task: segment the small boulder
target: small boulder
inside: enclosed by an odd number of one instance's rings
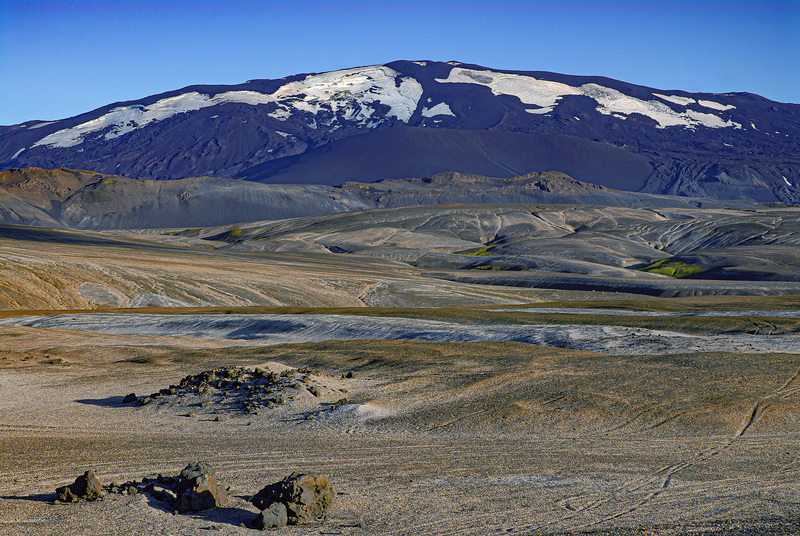
[[[288,523],[287,507],[282,502],[274,502],[259,514],[252,523],[253,528],[264,530],[268,528],[278,528],[285,527]]]
[[[178,478],[177,493],[177,508],[179,512],[200,511],[227,504],[228,499],[226,490],[217,484],[213,468],[208,463],[192,463],[182,470]]]
[[[281,481],[267,486],[261,490],[251,499],[251,503],[261,510],[271,508],[274,503],[282,503],[286,507],[288,524],[293,525],[324,520],[326,515],[327,508],[331,505],[333,497],[333,489],[326,475],[293,473]]]
[[[60,501],[73,503],[84,500],[96,500],[102,498],[102,487],[95,475],[93,471],[86,471],[83,475],[78,477],[73,484],[57,488],[56,493]]]
[[[124,404],[128,404],[136,402],[138,398],[135,393],[130,393],[123,398],[122,403]]]

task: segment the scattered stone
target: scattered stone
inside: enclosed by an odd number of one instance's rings
[[[342,398],[338,400],[331,406],[331,410],[334,410],[343,405],[345,405],[349,403],[349,399],[345,398]]]
[[[261,490],[251,499],[251,503],[261,510],[271,509],[274,503],[282,503],[286,507],[288,524],[293,525],[325,520],[327,509],[331,504],[334,493],[327,476],[323,475],[303,474],[295,472],[276,483],[268,485]]]
[[[350,379],[354,378],[354,374],[353,371],[348,371],[344,376],[344,378],[349,379]]]
[[[136,393],[131,393],[129,394],[123,398],[122,402],[123,404],[127,404],[135,402],[139,399],[138,398],[135,394]]]
[[[56,493],[59,501],[72,503],[87,500],[97,500],[101,498],[103,493],[101,484],[100,484],[93,471],[86,471],[83,475],[78,477],[73,484],[57,488]]]
[[[147,404],[151,402],[152,400],[152,398],[148,396],[146,396],[139,400],[139,405],[142,406]]]
[[[268,528],[278,528],[285,527],[288,523],[288,515],[286,505],[280,502],[274,502],[261,512],[255,519],[252,524],[253,527],[260,530],[264,530]]]
[[[133,481],[118,485],[113,483],[103,489],[110,493],[133,495],[143,493],[158,501],[165,503],[172,509],[180,513],[200,511],[219,506],[225,505],[228,501],[227,491],[216,480],[215,472],[209,464],[195,462],[190,464],[176,476],[164,476],[160,474],[156,476],[145,477],[139,482]]]
[[[178,512],[200,511],[227,504],[228,499],[226,490],[217,484],[213,468],[208,463],[192,463],[182,470],[178,478],[177,503]]]

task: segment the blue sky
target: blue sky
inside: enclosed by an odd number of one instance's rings
[[[117,101],[131,100],[193,84],[233,84],[256,78],[277,78],[303,72],[317,72],[404,59],[454,60],[502,69],[541,70],[580,75],[601,75],[655,88],[710,92],[748,91],[777,101],[800,103],[800,0],[766,1],[506,1],[396,1],[384,0],[228,1],[206,0],[164,1],[0,0],[0,124],[13,124],[32,119],[62,119]]]

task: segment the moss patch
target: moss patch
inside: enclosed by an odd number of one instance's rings
[[[484,246],[476,251],[465,251],[457,252],[455,253],[461,255],[478,256],[492,256],[492,254],[488,252],[491,246]]]
[[[676,278],[683,278],[695,276],[703,272],[702,268],[685,262],[666,259],[655,262],[655,263],[637,270],[641,271],[666,275]]]

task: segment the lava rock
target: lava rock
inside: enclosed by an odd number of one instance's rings
[[[73,484],[57,488],[56,493],[60,501],[73,503],[85,500],[96,500],[102,498],[102,487],[99,481],[96,477],[93,471],[86,471],[83,475],[78,477]]]
[[[135,394],[136,393],[131,393],[129,394],[123,398],[122,402],[123,404],[127,404],[135,402],[139,399],[138,398]]]
[[[331,505],[333,497],[333,489],[326,475],[301,474],[295,472],[276,483],[271,484],[263,488],[249,501],[263,511],[272,508],[273,503],[282,503],[286,506],[288,524],[293,525],[324,520],[326,516],[327,508]]]
[[[200,511],[223,505],[228,502],[227,491],[216,483],[215,472],[209,464],[195,462],[183,469],[178,477],[177,494],[177,508],[179,512]]]
[[[288,515],[286,505],[280,502],[274,502],[266,508],[253,520],[252,525],[254,528],[262,530],[269,528],[278,528],[286,526],[288,523]]]

